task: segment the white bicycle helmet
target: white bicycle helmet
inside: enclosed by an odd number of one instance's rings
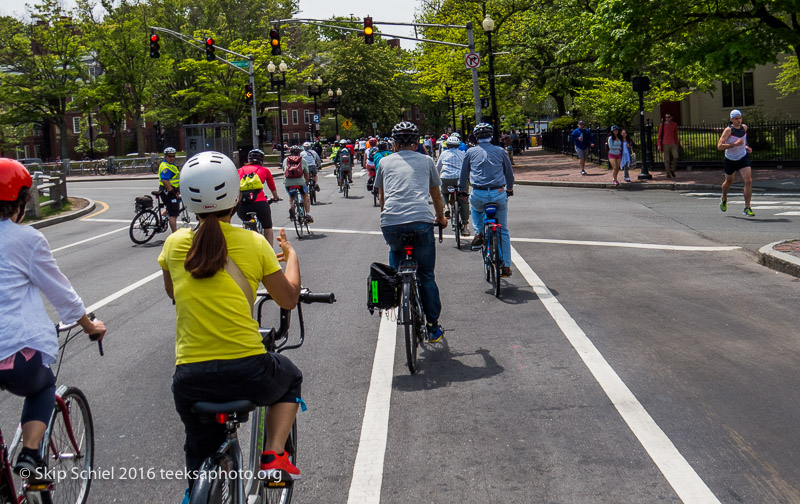
[[[164,152],[165,156],[167,154],[176,154],[176,149],[172,147],[168,147],[166,148],[165,148]]]
[[[456,147],[460,146],[461,141],[459,137],[454,134],[452,134],[447,138],[446,143],[448,147]]]
[[[311,148],[311,142],[307,141],[303,143],[303,148],[306,150],[310,150]]]
[[[186,209],[190,212],[196,214],[211,213],[232,208],[237,204],[240,195],[238,171],[233,161],[225,155],[218,152],[208,151],[196,154],[186,162],[181,172],[181,192]]]

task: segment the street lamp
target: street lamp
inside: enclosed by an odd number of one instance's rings
[[[329,99],[330,103],[333,104],[335,111],[335,115],[336,139],[339,140],[338,106],[341,100],[342,92],[340,88],[337,88],[336,92],[330,89],[327,92]]]
[[[268,64],[267,69],[270,75],[270,85],[273,90],[277,89],[278,111],[279,136],[280,154],[281,152],[280,160],[282,166],[284,159],[283,129],[282,126],[282,107],[280,89],[286,86],[286,81],[285,74],[288,68],[283,59],[277,68],[281,73],[280,77],[275,76],[276,67],[272,61]]]
[[[447,95],[449,108],[451,109],[452,115],[452,126],[451,133],[456,131],[457,127],[456,128],[455,105],[454,100],[450,94],[452,90],[452,86],[445,85],[445,90]]]
[[[317,105],[317,98],[322,95],[321,85],[322,87],[323,82],[321,77],[319,77],[314,81],[317,87],[312,87],[311,83],[308,86],[308,90],[309,96],[312,96],[314,100],[314,114],[318,115],[319,113]],[[317,123],[316,128],[319,127]],[[311,127],[314,128],[314,126]]]
[[[406,111],[405,107],[401,107],[400,112],[400,121],[403,121],[405,117],[405,111]]]
[[[482,23],[482,26],[487,36],[488,46],[489,68],[489,79],[491,106],[491,117],[493,129],[493,143],[497,144],[498,132],[498,116],[496,104],[495,79],[494,64],[494,56],[492,46],[492,33],[495,27],[495,23],[491,18],[487,12]]]

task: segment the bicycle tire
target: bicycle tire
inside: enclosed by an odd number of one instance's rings
[[[374,189],[373,191],[373,205],[376,207],[380,206],[379,205],[379,201],[378,194]]]
[[[62,471],[71,475],[85,475],[85,478],[65,478],[56,483],[55,489],[49,496],[52,504],[85,504],[92,481],[91,477],[94,460],[94,437],[93,422],[90,408],[83,392],[74,387],[63,387],[63,391],[57,394],[62,400],[57,402],[42,443],[43,458],[47,461],[49,470]]]
[[[454,232],[456,244],[459,251],[461,247],[461,237],[460,208],[458,202],[456,198],[456,202],[452,205],[453,209],[452,212],[454,224]]]
[[[236,472],[236,462],[228,452],[214,454],[206,459],[200,469],[189,500],[190,504],[207,504],[230,503],[236,502],[237,482],[235,478],[227,477]],[[223,475],[220,479],[212,476]]]
[[[191,226],[191,216],[188,211],[185,207],[183,207],[178,217],[178,228],[187,228]]]
[[[492,278],[493,293],[495,297],[500,297],[501,283],[501,261],[499,249],[500,245],[499,238],[499,232],[496,230],[492,230],[492,248],[491,252],[492,260],[492,270],[491,274]]]
[[[349,183],[346,177],[343,183],[343,194],[346,199],[349,197]]]
[[[488,231],[489,227],[485,225],[483,230],[484,232],[484,243],[481,247],[482,259],[483,259],[484,273],[485,279],[487,282],[491,282],[490,263],[489,251],[490,241],[491,237]]]
[[[303,229],[303,212],[301,206],[295,198],[293,203],[294,207],[293,218],[293,222],[296,232],[298,239],[302,239]]]
[[[156,162],[151,163],[150,167],[150,171],[154,174],[157,174],[159,169],[160,163],[159,161],[154,161]]]
[[[107,172],[107,164],[105,163],[97,162],[95,165],[95,169],[98,175],[105,176]]]
[[[415,374],[417,369],[417,349],[418,345],[417,336],[417,331],[416,310],[414,306],[415,300],[412,299],[412,285],[409,279],[403,280],[401,304],[404,329],[404,338],[408,369],[411,374]]]
[[[267,407],[261,406],[250,413],[249,424],[242,428],[238,429],[237,435],[242,455],[244,475],[245,473],[253,476],[244,482],[245,498],[245,502],[249,501],[250,497],[257,496],[261,493],[261,482],[257,477],[260,466],[260,457],[266,442],[267,431],[266,430],[266,419]]]
[[[143,210],[136,215],[131,222],[129,230],[129,236],[133,242],[140,245],[146,243],[152,239],[159,230],[159,220],[157,214],[151,210]]]
[[[262,482],[261,489],[261,504],[290,504],[293,493],[294,482],[290,481],[283,482]],[[285,450],[289,455],[289,460],[293,465],[297,466],[297,423],[295,419],[286,442]]]
[[[316,190],[312,187],[314,183],[312,179],[309,185],[309,201],[310,205],[316,205],[317,200],[316,199]]]

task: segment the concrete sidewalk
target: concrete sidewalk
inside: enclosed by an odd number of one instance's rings
[[[722,155],[718,169],[697,169],[689,171],[678,168],[675,179],[667,179],[663,171],[651,171],[653,178],[649,180],[637,180],[641,170],[630,170],[631,183],[623,182],[623,173],[619,174],[620,186],[614,187],[612,173],[607,164],[601,166],[593,163],[585,163],[587,175],[581,175],[577,158],[534,148],[514,157],[515,184],[527,185],[596,188],[605,188],[613,190],[643,190],[647,189],[688,191],[697,190],[720,191],[724,176],[722,170]],[[766,245],[759,250],[759,263],[776,270],[800,277],[800,240],[789,239]],[[775,169],[753,169],[754,193],[761,194],[800,193],[800,169]],[[732,188],[732,193],[742,192],[742,184],[738,178]],[[787,234],[791,235],[792,231],[787,229]]]

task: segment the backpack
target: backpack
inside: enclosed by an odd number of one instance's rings
[[[249,203],[254,202],[260,193],[263,192],[263,183],[255,170],[248,173],[243,173],[240,177],[240,181],[241,203]]]
[[[376,310],[383,310],[392,308],[398,306],[399,302],[399,279],[397,275],[397,270],[388,265],[379,263],[372,263],[367,281],[367,307],[371,315]]]
[[[339,153],[339,157],[340,165],[345,167],[349,167],[351,163],[351,157],[349,149],[345,147],[341,149]]]
[[[290,156],[286,158],[286,169],[284,175],[286,179],[291,179],[300,178],[304,176],[304,171],[302,165],[302,158],[299,154],[295,156]]]

